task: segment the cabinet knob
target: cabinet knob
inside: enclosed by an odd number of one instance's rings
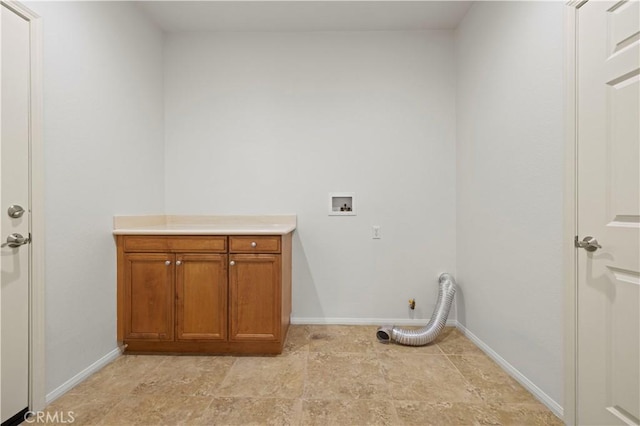
[[[165,263],[165,265],[170,265],[171,263],[171,261],[170,260],[166,260]]]
[[[256,246],[257,248],[257,242],[253,241],[252,243],[251,241],[251,247],[255,248]]]
[[[233,266],[235,265],[235,261],[230,261],[230,265]]]
[[[179,266],[182,264],[182,261],[178,260],[177,262],[176,260],[176,265]]]

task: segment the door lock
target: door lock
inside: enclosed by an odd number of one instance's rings
[[[0,247],[5,247],[7,246],[13,248],[19,247],[23,245],[27,244],[31,242],[30,236],[26,237],[26,238],[21,235],[22,234],[17,233],[13,233],[8,236],[6,242],[1,244]]]
[[[593,252],[602,247],[598,242],[596,238],[589,236],[584,237],[584,239],[580,241],[576,235],[574,242],[575,247],[580,248],[584,248],[586,251]]]
[[[8,209],[8,213],[9,217],[14,218],[18,218],[22,217],[25,211],[23,207],[19,205],[11,205]]]

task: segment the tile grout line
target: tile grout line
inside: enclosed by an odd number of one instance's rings
[[[224,378],[221,380],[217,387],[215,391],[215,397],[225,397],[219,393],[223,385],[228,378],[231,372],[238,362],[239,358],[240,357],[233,357],[234,359],[233,363],[231,365],[225,374]]]
[[[302,392],[298,399],[299,401],[297,412],[297,420],[298,420],[297,424],[301,425],[303,421],[304,404],[306,392],[307,391],[308,373],[309,356],[310,356],[309,346],[307,346],[307,350],[305,352],[305,359],[303,373],[303,383]]]
[[[466,383],[476,388],[476,386],[471,383],[450,358],[450,356],[460,356],[462,355],[452,354],[445,354],[445,356],[447,360],[460,375]]]
[[[387,386],[387,391],[389,395],[390,405],[392,409],[393,413],[392,414],[397,422],[404,425],[404,422],[401,420],[396,407],[396,400],[394,396],[391,392],[391,388],[388,382],[383,365],[381,357],[380,357],[382,352],[376,350],[376,358],[378,359],[379,365],[386,388]]]
[[[294,420],[291,424],[297,425],[301,425],[303,420],[303,414],[304,396],[306,391],[308,376],[308,369],[310,340],[307,328],[304,334],[304,343],[301,348],[307,347],[306,349],[292,350],[286,355],[288,356],[294,353],[304,353],[304,358],[303,379],[301,395],[294,399],[294,405],[297,400],[297,405],[295,409]],[[291,336],[291,329],[289,329],[285,343],[285,348]]]
[[[443,355],[447,356],[447,355],[444,351],[437,342],[436,344],[435,342],[435,345],[441,353]]]

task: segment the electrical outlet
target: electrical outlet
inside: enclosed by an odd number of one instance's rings
[[[381,239],[381,233],[380,226],[378,225],[373,225],[372,228],[372,238],[375,239]]]

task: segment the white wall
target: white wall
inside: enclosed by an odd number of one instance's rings
[[[26,4],[44,19],[44,123],[46,215],[46,390],[49,394],[72,377],[116,347],[115,245],[111,233],[113,214],[157,213],[163,210],[164,187],[162,34],[131,4],[116,2],[39,2]]]
[[[459,322],[536,385],[553,400],[561,405],[563,390],[563,353],[562,338],[563,322],[562,241],[563,129],[563,2],[481,2],[474,4],[457,30],[457,268],[460,290],[457,296]]]
[[[418,32],[380,32],[240,33],[185,33],[168,35],[165,52],[166,182],[166,212],[173,214],[259,214],[297,213],[299,226],[294,240],[293,318],[300,321],[360,322],[410,319],[406,300],[417,298],[416,318],[429,318],[437,295],[437,277],[441,271],[455,272],[455,78],[453,33],[448,31]],[[328,193],[334,191],[356,192],[357,217],[328,217]],[[382,239],[372,240],[371,225],[381,225]]]

